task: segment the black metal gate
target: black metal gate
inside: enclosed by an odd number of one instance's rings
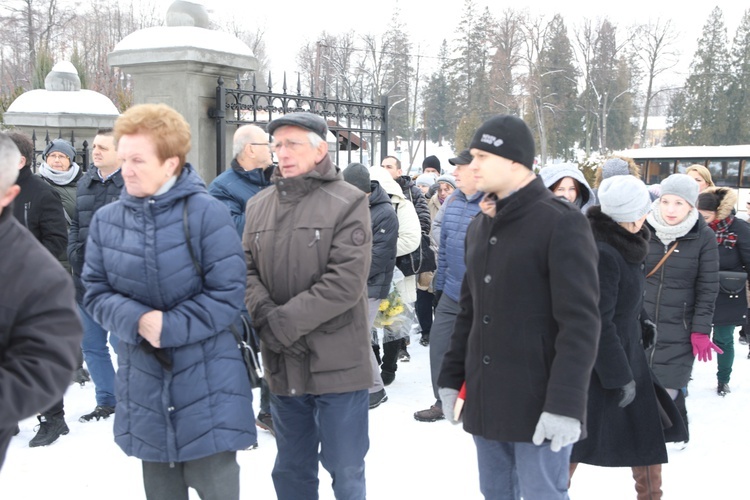
[[[251,89],[242,89],[240,80],[236,80],[236,88],[225,87],[223,79],[219,77],[216,92],[216,107],[209,110],[209,116],[216,120],[216,176],[226,169],[227,128],[233,126],[232,132],[241,125],[255,124],[264,128],[272,120],[291,112],[309,111],[322,116],[327,122],[335,142],[329,142],[329,150],[334,162],[342,168],[354,161],[371,166],[375,158],[379,161],[387,150],[387,97],[381,98],[379,104],[365,102],[361,92],[359,101],[352,101],[350,94],[346,100],[339,98],[337,90],[335,99],[331,99],[325,94],[321,97],[303,96],[299,76],[296,85],[296,94],[287,93],[286,74],[282,86],[282,93],[273,92],[269,74],[268,91],[257,90],[254,76]]]

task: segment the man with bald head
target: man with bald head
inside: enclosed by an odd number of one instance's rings
[[[224,172],[214,179],[208,189],[209,193],[222,202],[229,208],[238,232],[241,237],[245,224],[245,208],[248,200],[264,188],[271,185],[270,178],[273,171],[272,164],[272,158],[268,133],[258,126],[252,125],[243,125],[236,130],[233,140],[233,158],[230,169]]]
[[[230,169],[219,175],[208,187],[208,192],[228,207],[239,235],[241,239],[245,226],[245,208],[249,199],[266,187],[271,185],[270,177],[273,171],[271,152],[268,133],[258,126],[252,125],[244,125],[237,129],[233,138],[233,158]],[[256,424],[261,428],[270,432],[275,436],[269,400],[270,394],[266,380],[262,379],[261,386],[260,410],[256,418]]]
[[[82,333],[82,327],[76,310],[74,286],[71,279],[55,258],[13,215],[12,203],[21,190],[15,183],[19,172],[18,166],[22,155],[8,134],[0,133],[0,246],[3,250],[3,257],[0,261],[0,375],[0,469],[4,461],[6,449],[18,422],[49,406],[61,398],[77,365]],[[53,425],[40,417],[41,427]],[[67,434],[68,430],[66,425],[63,433]]]

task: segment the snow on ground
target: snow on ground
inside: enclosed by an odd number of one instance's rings
[[[386,389],[390,400],[370,412],[370,449],[367,459],[368,498],[390,500],[424,498],[443,500],[480,500],[474,447],[470,436],[461,429],[446,422],[423,423],[413,420],[413,412],[427,407],[433,402],[429,380],[428,349],[419,345],[414,334],[410,348],[411,363],[400,363],[395,382]],[[84,500],[138,500],[144,498],[139,460],[124,455],[112,439],[112,420],[79,424],[77,417],[92,410],[95,405],[93,385],[70,386],[65,398],[67,417],[70,433],[49,447],[30,449],[27,444],[34,434],[35,417],[20,422],[21,434],[12,440],[5,465],[0,474],[0,498],[4,500],[38,500],[53,498]],[[735,365],[731,383],[732,393],[723,399],[715,394],[715,362],[696,363],[688,401],[692,440],[684,451],[670,451],[670,463],[664,466],[664,489],[666,499],[717,499],[729,500],[747,498],[748,422],[750,415],[750,360],[746,359],[748,348],[737,343]],[[635,498],[630,470],[600,468],[582,465],[577,470],[570,493],[573,500],[622,500]],[[237,453],[241,468],[241,499],[264,500],[275,498],[271,474],[276,451],[274,438],[268,433],[259,430],[259,449]],[[321,500],[333,500],[329,474],[321,468]]]

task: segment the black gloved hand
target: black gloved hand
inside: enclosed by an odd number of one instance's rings
[[[641,319],[642,337],[642,344],[644,349],[650,349],[654,344],[657,332],[657,326],[652,320],[648,319]]]
[[[433,298],[432,305],[433,309],[436,309],[443,292],[443,290],[435,290],[433,293]]]
[[[621,388],[620,391],[621,396],[618,405],[621,408],[623,408],[630,404],[634,400],[636,393],[636,384],[634,380],[633,379]]]

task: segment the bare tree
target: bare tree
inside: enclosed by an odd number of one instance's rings
[[[643,118],[640,133],[640,145],[646,145],[648,119],[650,114],[652,101],[661,92],[669,89],[663,88],[658,90],[654,89],[655,80],[662,74],[674,68],[678,64],[679,52],[675,47],[678,40],[678,35],[674,28],[670,19],[664,20],[658,19],[640,27],[634,42],[637,56],[645,66],[647,83],[642,114]]]

